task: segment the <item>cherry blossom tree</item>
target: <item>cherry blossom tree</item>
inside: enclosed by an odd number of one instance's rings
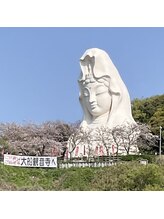
[[[36,155],[40,156],[47,155],[61,156],[63,152],[67,142],[70,136],[73,132],[74,130],[73,126],[66,124],[62,122],[47,122],[40,125],[32,124],[33,123],[22,125],[21,125],[13,123],[5,123],[7,124],[1,123],[0,126],[0,139],[4,140],[8,146],[5,150],[6,153],[16,154],[29,155]]]

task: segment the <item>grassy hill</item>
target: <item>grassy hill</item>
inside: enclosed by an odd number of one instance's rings
[[[0,190],[2,191],[6,190],[11,191],[71,191],[146,191],[144,190],[153,191],[160,191],[164,190],[164,166],[156,164],[141,165],[136,162],[128,162],[123,164],[119,164],[115,166],[99,168],[91,168],[87,167],[83,168],[57,169],[26,168],[6,166],[0,163]]]

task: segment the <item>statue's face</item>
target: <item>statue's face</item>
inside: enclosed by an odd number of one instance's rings
[[[108,90],[108,86],[107,88],[103,83],[95,82],[93,83],[88,83],[84,88],[83,93],[85,104],[88,110],[92,116],[97,117],[98,117],[108,112],[109,112],[111,105],[111,96]]]

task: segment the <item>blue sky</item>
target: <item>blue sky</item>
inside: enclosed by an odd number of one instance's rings
[[[119,72],[129,91],[131,99],[138,98],[144,98],[164,93],[164,28],[102,28],[104,27],[96,28],[47,28],[0,28],[0,93],[1,105],[0,122],[8,122],[25,123],[29,122],[40,123],[47,121],[53,121],[60,120],[66,122],[75,122],[82,119],[83,114],[79,103],[78,96],[79,91],[77,82],[80,72],[79,60],[86,49],[96,47],[104,50],[108,53]]]

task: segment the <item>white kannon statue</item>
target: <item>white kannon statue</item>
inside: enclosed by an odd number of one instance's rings
[[[84,117],[80,127],[84,127],[95,128],[101,126],[108,126],[109,128],[113,128],[119,125],[122,125],[126,123],[131,124],[135,124],[131,111],[131,104],[129,95],[128,91],[117,70],[110,58],[106,52],[100,49],[94,48],[87,50],[83,55],[80,60],[81,73],[79,81],[80,91],[80,95],[79,99],[84,112]]]
[[[80,79],[78,80],[80,89],[79,99],[84,113],[83,119],[80,126],[81,130],[85,131],[92,130],[90,135],[93,143],[91,148],[93,153],[99,150],[98,147],[100,148],[101,152],[105,150],[102,142],[96,140],[96,129],[103,127],[105,127],[112,131],[116,127],[128,127],[137,125],[132,116],[130,99],[128,91],[117,70],[110,58],[106,52],[100,49],[96,48],[92,48],[87,50],[80,59],[80,64],[81,70]],[[77,140],[77,144],[73,143],[72,138],[70,138],[68,146],[68,152],[74,157],[81,156],[85,155],[85,151],[89,150],[89,146],[85,143],[81,142]],[[109,144],[109,151],[113,150],[112,146],[116,147],[115,143],[111,141]],[[123,154],[127,154],[123,147],[116,151],[122,151]],[[134,154],[139,150],[134,146],[132,150]],[[102,153],[105,155],[108,153],[104,152]],[[101,154],[96,152],[97,155]]]

